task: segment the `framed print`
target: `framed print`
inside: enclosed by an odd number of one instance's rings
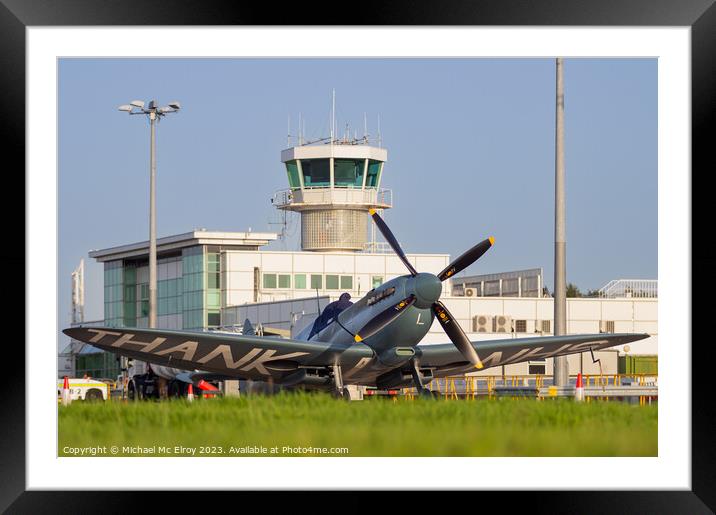
[[[706,278],[713,252],[692,245],[710,232],[692,230],[692,222],[706,220],[706,167],[714,161],[707,134],[714,118],[716,11],[712,2],[519,2],[454,2],[439,9],[429,3],[362,6],[349,26],[336,15],[290,6],[270,17],[267,7],[184,2],[162,4],[4,1],[0,6],[4,151],[26,175],[7,191],[26,190],[25,347],[9,344],[5,420],[10,420],[3,439],[3,508],[26,513],[61,498],[63,511],[101,509],[114,496],[129,503],[134,490],[477,490],[498,500],[501,490],[531,491],[514,499],[528,506],[568,502],[585,513],[609,510],[709,512],[715,508],[708,341],[695,330],[709,309],[692,277]],[[151,420],[173,418],[162,401],[140,403],[133,433],[119,411],[93,427],[92,380],[99,377],[102,406],[124,406],[129,398],[219,394],[233,369],[239,390],[331,383],[335,395],[376,392],[467,397],[481,388],[480,378],[457,383],[445,370],[486,363],[502,373],[501,390],[485,379],[490,396],[511,386],[539,390],[561,348],[524,341],[558,330],[537,300],[534,314],[512,316],[508,332],[522,347],[482,347],[474,341],[483,311],[493,318],[489,332],[499,336],[500,317],[473,299],[437,301],[442,296],[493,296],[516,307],[533,278],[455,275],[449,293],[437,282],[460,273],[502,240],[490,237],[476,206],[493,210],[491,224],[500,229],[499,214],[523,224],[523,248],[548,240],[544,256],[526,251],[528,259],[545,264],[534,289],[552,305],[553,174],[533,183],[525,168],[555,170],[555,151],[555,61],[567,71],[564,105],[599,114],[581,124],[581,139],[566,127],[567,185],[572,165],[591,177],[577,186],[607,227],[633,232],[619,236],[568,213],[567,223],[591,249],[568,252],[568,273],[611,266],[589,254],[609,256],[621,269],[658,279],[659,301],[637,303],[657,281],[631,282],[611,306],[629,304],[630,320],[604,314],[576,316],[577,303],[567,304],[569,329],[555,334],[597,333],[577,350],[578,389],[584,376],[613,376],[613,388],[623,387],[626,367],[644,388],[657,385],[657,372],[635,373],[646,361],[629,358],[631,339],[620,341],[619,355],[599,354],[623,332],[659,336],[658,400],[644,393],[624,417],[649,412],[651,432],[632,431],[641,421],[600,426],[599,417],[590,418],[590,436],[559,439],[535,426],[531,435],[545,447],[531,451],[525,436],[514,450],[499,440],[520,432],[512,426],[490,435],[487,426],[509,403],[493,402],[495,414],[465,414],[479,430],[452,433],[452,423],[385,426],[384,420],[415,404],[397,401],[363,431],[354,408],[340,409],[352,423],[319,429],[321,396],[299,397],[309,408],[281,436],[247,395],[237,407],[234,430],[222,424],[206,399],[180,405],[196,413],[188,439],[158,441]],[[425,316],[466,321],[459,332],[437,319],[412,323],[422,333],[414,345],[376,344],[405,309],[427,309]],[[75,361],[66,388],[56,380],[67,336],[101,350],[128,349],[123,361],[107,353]],[[159,169],[159,232],[146,241],[146,179]],[[320,361],[343,341],[322,348],[314,335],[349,332],[354,361]],[[346,442],[347,456],[301,456],[302,431],[315,431],[330,450]],[[515,184],[500,183],[499,174],[510,174],[534,189],[535,210],[521,199],[507,209]],[[582,297],[583,313],[601,294],[590,283],[566,297]],[[366,248],[386,263],[361,269],[354,254]],[[365,99],[345,104],[334,83],[351,84]],[[499,171],[477,182],[470,176],[477,162]],[[220,339],[230,324],[248,354]],[[21,251],[7,251],[6,266],[19,268]],[[439,345],[413,355],[422,335]],[[20,341],[13,315],[7,318],[9,340]],[[155,351],[156,360],[139,373],[135,363]],[[382,302],[393,309],[346,315]],[[131,471],[150,465],[151,480],[137,478]],[[261,303],[281,314],[255,318]],[[396,147],[395,165],[388,162],[390,132]],[[494,273],[526,266],[515,258]],[[212,475],[175,473],[177,469],[212,470]],[[81,473],[89,467],[116,471],[111,475]],[[276,150],[266,164],[251,154]],[[439,400],[431,407],[457,406],[464,401]],[[570,78],[584,87],[569,99]],[[172,170],[174,185],[167,188],[163,170]],[[570,144],[584,153],[570,163]],[[541,406],[574,406],[545,398]],[[79,490],[112,490],[102,498]],[[65,393],[80,405],[65,409]],[[279,411],[297,409],[294,396]],[[392,215],[393,202],[410,208]],[[280,152],[280,172],[269,172]],[[361,102],[377,106],[361,113]],[[510,138],[524,148],[510,150]]]

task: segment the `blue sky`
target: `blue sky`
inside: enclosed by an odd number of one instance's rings
[[[290,114],[295,132],[299,111],[304,115],[308,138],[328,135],[331,89],[336,89],[338,128],[348,123],[362,134],[364,113],[368,114],[368,133],[375,135],[380,115],[383,143],[389,150],[382,186],[393,190],[394,208],[384,215],[406,252],[448,253],[455,257],[481,239],[493,234],[497,244],[466,273],[486,273],[544,266],[547,285],[552,288],[555,64],[553,59],[61,59],[59,66],[59,209],[58,318],[63,328],[70,318],[70,274],[84,256],[86,264],[86,319],[102,319],[102,267],[86,256],[88,251],[148,239],[148,171],[149,129],[145,118],[117,112],[117,106],[135,99],[182,102],[182,112],[167,117],[158,127],[158,237],[199,229],[237,231],[278,231],[278,215],[269,200],[275,190],[288,187],[279,152],[286,146],[287,118]],[[657,59],[566,59],[565,64],[565,141],[567,184],[567,277],[584,291],[600,287],[613,278],[657,278]],[[297,250],[297,233],[269,249]]]

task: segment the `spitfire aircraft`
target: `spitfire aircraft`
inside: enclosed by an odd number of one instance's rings
[[[206,377],[265,381],[284,386],[331,390],[342,396],[346,384],[373,386],[384,389],[414,386],[421,394],[430,394],[426,386],[432,379],[498,366],[607,348],[647,338],[647,334],[601,334],[519,338],[471,342],[453,316],[440,300],[442,282],[474,263],[494,244],[492,237],[482,241],[457,258],[437,275],[417,271],[409,261],[392,233],[380,216],[371,209],[373,220],[389,244],[408,270],[409,274],[392,279],[373,289],[358,301],[333,314],[332,318],[307,326],[292,339],[256,336],[250,323],[245,324],[243,334],[228,333],[104,327],[76,327],[63,330],[68,336],[101,349],[149,363],[155,369],[192,383]],[[451,343],[419,345],[436,317]]]

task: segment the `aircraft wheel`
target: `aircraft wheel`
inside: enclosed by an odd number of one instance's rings
[[[104,400],[102,393],[99,389],[95,388],[91,388],[93,389],[90,389],[86,392],[84,400],[87,402],[93,402],[100,401]]]

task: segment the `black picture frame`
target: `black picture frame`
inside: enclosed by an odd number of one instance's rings
[[[716,118],[716,8],[713,0],[464,0],[445,2],[415,1],[365,2],[348,18],[333,4],[280,4],[224,2],[217,0],[173,0],[150,2],[135,0],[0,0],[0,121],[0,139],[6,164],[5,185],[11,184],[16,193],[5,197],[6,216],[16,220],[20,210],[8,211],[13,199],[22,202],[24,187],[23,173],[11,173],[25,167],[25,28],[33,26],[198,25],[282,25],[287,24],[342,25],[348,20],[355,24],[378,25],[639,26],[683,26],[691,28],[692,118],[692,223],[712,220],[707,210],[713,202],[706,184],[707,174],[716,167],[710,130]],[[653,513],[712,513],[716,508],[716,449],[711,430],[714,410],[709,387],[710,342],[698,321],[710,319],[708,299],[698,300],[699,288],[693,287],[692,314],[692,353],[692,385],[683,385],[685,394],[691,386],[692,438],[692,491],[590,492],[510,492],[506,503],[503,491],[474,494],[480,507],[494,501],[513,509],[521,506],[533,511],[597,513],[608,512]],[[14,513],[63,512],[127,512],[123,507],[154,501],[160,493],[108,492],[28,492],[25,486],[25,402],[21,387],[12,395],[2,396],[3,427],[0,445],[2,480],[0,484],[0,508]],[[25,359],[18,321],[5,320],[4,360],[14,365],[4,367],[3,380],[12,386],[25,384]],[[716,260],[711,233],[707,225],[702,231],[691,229],[701,245],[692,247],[692,276],[707,280]],[[183,509],[190,494],[176,492],[161,499],[165,509]],[[5,266],[20,269],[22,257],[2,251],[0,258]],[[25,235],[16,222],[17,241],[24,241]],[[21,292],[20,276],[11,287]],[[422,495],[415,495],[414,499],[421,503]]]

